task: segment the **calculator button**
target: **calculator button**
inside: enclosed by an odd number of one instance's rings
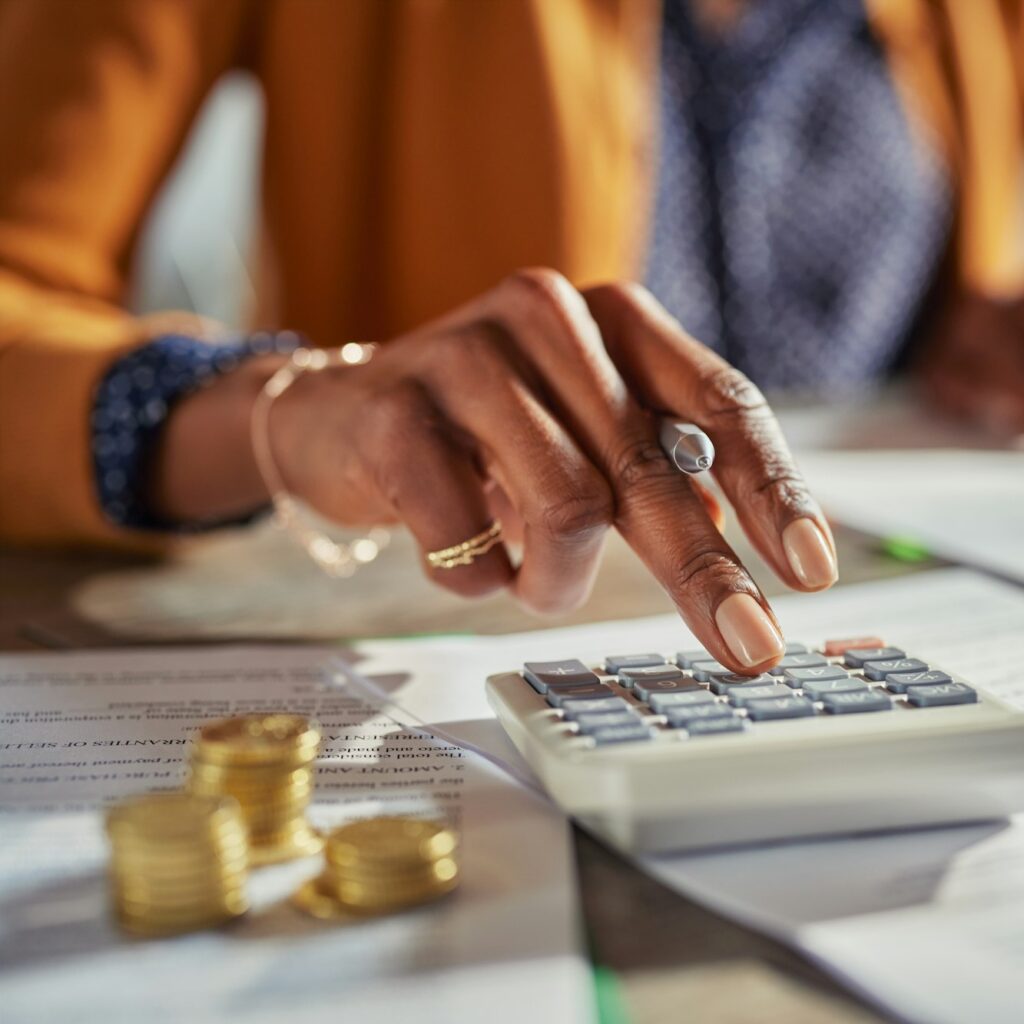
[[[841,666],[828,664],[809,667],[789,667],[784,670],[785,681],[793,686],[800,686],[804,680],[818,680],[849,677],[849,672]]]
[[[690,667],[694,678],[705,683],[713,675],[722,675],[731,673],[730,669],[714,660],[694,661]]]
[[[643,724],[630,725],[610,726],[602,728],[596,728],[587,734],[594,740],[597,745],[613,744],[614,743],[651,740],[653,734],[651,729]]]
[[[787,642],[785,646],[785,655],[804,654],[808,653],[808,649],[804,644],[798,643],[791,643]]]
[[[844,655],[847,651],[865,648],[879,649],[885,646],[884,640],[878,637],[861,637],[857,638],[835,639],[826,641],[823,648],[823,653],[827,656],[832,657]]]
[[[596,684],[600,679],[578,659],[547,662],[529,662],[524,665],[524,676],[533,688],[542,694],[547,693],[549,687],[575,686]]]
[[[745,727],[743,720],[738,717],[734,716],[730,718],[724,717],[691,721],[685,727],[690,736],[704,736],[743,732]]]
[[[896,673],[887,676],[885,684],[887,689],[895,693],[903,693],[920,685],[938,685],[952,682],[951,677],[942,671],[934,670]]]
[[[856,692],[869,690],[865,681],[848,676],[819,680],[806,680],[801,685],[805,695],[813,699],[823,699],[825,695],[841,692]]]
[[[667,709],[666,716],[669,725],[673,727],[688,727],[689,723],[698,720],[725,719],[733,719],[737,717],[729,706],[718,702],[709,704],[686,707],[675,707]]]
[[[648,654],[641,654],[606,656],[605,661],[605,667],[608,673],[616,674],[625,669],[630,669],[648,666],[663,665],[665,660],[660,654],[650,653]]]
[[[784,681],[790,686],[796,688],[801,687],[805,681],[819,681],[837,679],[850,679],[849,672],[840,666],[830,665],[824,665],[815,667],[803,668],[787,668],[784,673]]]
[[[846,651],[844,655],[844,662],[847,667],[860,668],[867,662],[903,658],[907,656],[904,651],[898,648],[890,647],[875,647],[873,648],[861,648]]]
[[[697,692],[706,692],[692,679],[685,676],[678,680],[658,680],[651,682],[636,682],[634,692],[638,699],[648,702],[655,695],[659,694]]]
[[[759,721],[763,720],[784,719],[813,716],[814,712],[814,706],[812,702],[803,696],[786,696],[752,701],[745,705],[748,715],[751,719]]]
[[[781,675],[789,669],[820,667],[824,667],[829,664],[824,657],[815,653],[785,655],[777,664],[768,670],[772,675]]]
[[[766,685],[740,686],[731,688],[728,693],[731,704],[736,707],[745,707],[750,701],[769,698],[792,697],[792,691],[786,686],[776,683]]]
[[[615,692],[606,685],[598,683],[594,685],[569,688],[563,688],[549,689],[547,696],[548,703],[554,707],[563,707],[569,703],[581,700],[621,699],[616,697]]]
[[[626,711],[609,714],[585,714],[577,716],[572,720],[577,724],[581,733],[586,734],[592,733],[595,729],[622,726],[644,725],[643,721],[639,715],[631,711]]]
[[[619,679],[622,685],[630,689],[636,684],[652,683],[661,681],[672,682],[677,682],[688,678],[682,671],[675,666],[659,663],[659,665],[622,670],[619,674]]]
[[[766,673],[755,676],[746,676],[735,673],[719,673],[711,676],[709,685],[711,690],[716,694],[721,695],[726,693],[731,689],[737,686],[743,686],[751,684],[764,685],[774,684],[778,680]]]
[[[978,699],[976,691],[965,684],[951,681],[934,685],[927,685],[911,686],[907,691],[907,699],[910,704],[919,707],[931,707],[960,704],[976,703]]]
[[[607,714],[618,713],[631,710],[631,706],[622,698],[616,698],[607,699],[595,699],[570,701],[563,705],[562,711],[566,720],[571,721],[577,720],[579,716],[586,714]]]
[[[648,701],[653,711],[659,714],[666,714],[670,709],[712,705],[721,706],[707,690],[697,689],[692,691],[668,693],[652,693]]]
[[[893,707],[892,700],[882,691],[865,687],[863,690],[821,694],[821,701],[826,711],[832,714],[839,714],[869,712],[889,710]]]
[[[713,660],[710,654],[706,651],[701,649],[682,652],[678,652],[676,656],[676,662],[682,669],[692,669],[695,662],[709,661]]]
[[[878,681],[884,680],[891,674],[900,672],[923,671],[928,671],[929,666],[917,658],[900,658],[866,662],[862,668],[864,675],[871,680]]]

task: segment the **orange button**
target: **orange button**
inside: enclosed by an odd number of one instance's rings
[[[826,641],[822,652],[827,656],[836,656],[843,655],[846,651],[867,648],[881,648],[886,646],[884,640],[878,637],[860,637],[859,638],[832,640]]]

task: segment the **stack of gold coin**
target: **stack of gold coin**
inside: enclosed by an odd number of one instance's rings
[[[277,862],[318,852],[324,841],[310,826],[304,817],[313,792],[313,765],[319,749],[320,732],[300,715],[273,713],[244,715],[211,723],[200,730],[192,751],[189,791],[204,795],[229,795],[238,801],[249,830],[250,864],[257,865]]]
[[[247,831],[237,802],[229,798],[203,797],[181,793],[164,793],[129,799],[114,807],[107,815],[106,828],[112,847],[111,873],[115,913],[122,928],[136,935],[155,936],[215,926],[244,913],[248,907],[245,888],[247,872]]]
[[[319,918],[343,917],[353,913],[386,913],[435,899],[456,888],[459,876],[456,833],[442,823],[405,817],[385,816],[356,822],[339,828],[328,835],[325,850],[325,868],[320,876],[308,882],[295,893],[294,901],[302,909]]]

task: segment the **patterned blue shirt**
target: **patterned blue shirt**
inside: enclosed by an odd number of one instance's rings
[[[95,395],[91,423],[95,479],[103,512],[113,523],[138,529],[169,529],[182,527],[159,519],[147,505],[145,494],[149,466],[158,437],[174,402],[208,384],[254,355],[292,351],[300,342],[294,332],[262,333],[242,339],[211,344],[188,336],[170,335],[157,338],[117,361],[103,379]]]
[[[834,393],[860,387],[885,374],[899,358],[935,274],[951,226],[950,186],[936,153],[912,135],[879,46],[870,33],[862,0],[761,0],[750,4],[733,31],[713,39],[695,21],[686,0],[666,0],[661,88],[662,146],[647,284],[691,334],[717,350],[764,388]]]
[[[870,35],[862,0],[757,0],[726,35],[713,39],[694,21],[688,0],[665,0],[661,89],[662,140],[647,282],[654,293],[688,330],[767,388],[837,391],[861,386],[885,373],[897,361],[931,283],[949,230],[951,196],[937,156],[913,138],[878,45]],[[295,335],[261,335],[216,347],[178,336],[159,339],[118,361],[98,388],[93,413],[93,453],[100,504],[112,522],[136,528],[172,528],[154,516],[145,499],[146,472],[156,440],[174,402],[254,353],[294,348]]]

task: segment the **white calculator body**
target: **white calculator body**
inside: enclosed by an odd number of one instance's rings
[[[740,843],[998,819],[1024,807],[1024,715],[965,680],[877,638],[830,642],[816,649],[793,643],[780,664],[755,680],[732,674],[703,651],[624,654],[585,664],[577,659],[527,663],[523,670],[493,675],[487,682],[488,699],[510,737],[556,801],[569,814],[622,849],[638,851],[681,850]]]

